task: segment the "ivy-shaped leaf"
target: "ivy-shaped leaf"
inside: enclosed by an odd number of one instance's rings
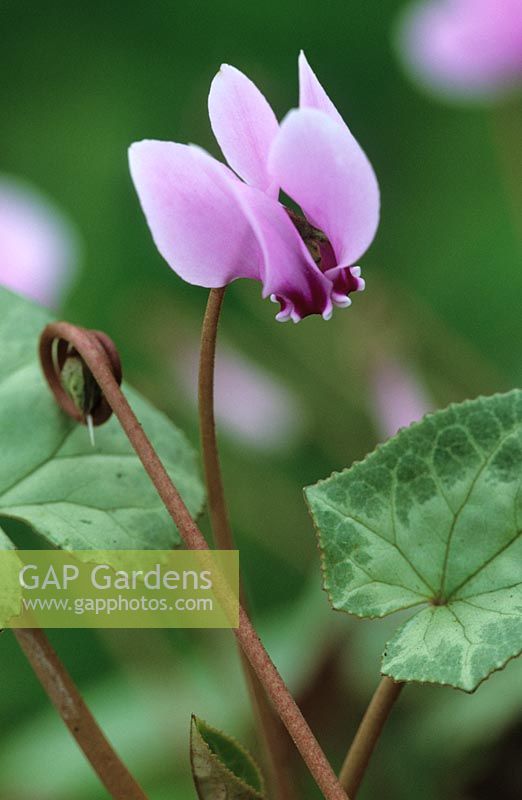
[[[263,779],[257,766],[247,751],[235,740],[192,715],[191,726],[190,748],[192,769],[195,786],[200,800],[261,800],[265,797]]]
[[[334,608],[362,617],[381,617],[401,609],[419,606],[419,610],[398,630],[384,650],[382,672],[396,680],[448,684],[471,692],[494,671],[522,652],[522,391],[515,390],[507,394],[465,402],[428,416],[400,433],[361,462],[304,491],[317,528],[322,556],[324,585]]]
[[[96,429],[95,448],[91,446],[85,427],[75,423],[59,409],[43,377],[37,357],[38,340],[42,329],[51,319],[48,313],[0,287],[0,516],[19,519],[27,523],[52,546],[65,549],[169,549],[179,542],[179,534],[115,417]],[[198,473],[194,450],[185,437],[163,414],[156,410],[136,392],[124,385],[125,393],[193,515],[200,512],[205,497]]]

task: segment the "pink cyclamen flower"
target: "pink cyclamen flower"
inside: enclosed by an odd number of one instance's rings
[[[427,393],[415,375],[403,364],[393,358],[381,358],[375,366],[370,377],[371,405],[379,433],[384,438],[389,438],[395,435],[399,429],[409,426],[413,422],[418,421],[432,409]]]
[[[43,196],[24,182],[0,176],[0,284],[30,299],[49,307],[57,307],[72,279],[77,263],[77,241],[71,226],[59,211]]]
[[[408,8],[399,27],[399,52],[410,72],[424,84],[444,94],[464,98],[489,98],[511,88],[517,83],[522,83],[522,0],[424,0]]]
[[[268,296],[282,307],[276,319],[297,321],[313,313],[329,318],[335,305],[350,306],[349,294],[365,287],[356,263],[374,238],[379,218],[379,191],[373,168],[301,53],[299,58],[300,108],[290,111],[280,125],[266,99],[244,73],[224,64],[212,82],[209,98],[209,112],[212,129],[232,170],[196,146],[148,140],[132,144],[129,155],[131,174],[156,245],[170,267],[189,283],[211,288],[223,286],[238,278],[251,278],[262,282],[264,298]],[[304,217],[287,209],[278,200],[281,189],[300,206]]]

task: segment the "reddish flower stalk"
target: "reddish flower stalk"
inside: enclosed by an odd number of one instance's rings
[[[225,288],[210,289],[202,328],[199,373],[199,412],[201,444],[208,501],[208,507],[215,543],[218,549],[236,549],[229,519],[222,479],[214,415],[214,383],[216,343],[218,326]],[[259,738],[264,749],[271,787],[277,800],[292,800],[296,795],[289,771],[285,754],[286,744],[280,722],[275,716],[265,692],[248,660],[239,647],[241,663],[256,719]],[[240,584],[241,605],[246,609],[245,592]]]
[[[38,629],[20,629],[13,631],[20,646],[27,658],[40,682],[65,723],[107,790],[114,800],[147,800],[145,793],[129,772],[112,747],[97,724],[73,681],[52,647],[44,632]]]
[[[65,322],[49,324],[43,331],[40,343],[40,355],[44,371],[58,401],[62,403],[64,392],[59,382],[52,359],[52,344],[54,339],[65,339],[74,347],[84,360],[121,425],[177,527],[187,548],[191,550],[209,550],[203,535],[196,524],[115,379],[107,352],[95,334]],[[240,604],[239,613],[239,627],[234,631],[240,646],[248,659],[273,706],[295,743],[304,761],[326,800],[347,800],[347,796],[326,757],[279,673],[261,642],[244,608]]]

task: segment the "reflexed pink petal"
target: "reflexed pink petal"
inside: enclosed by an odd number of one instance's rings
[[[263,283],[263,296],[275,295],[283,307],[277,319],[291,318],[295,321],[311,313],[323,313],[326,317],[331,311],[330,292],[331,284],[317,268],[288,216],[278,201],[238,180],[229,169],[198,148],[169,142],[145,141],[131,145],[129,156],[132,176],[156,245],[171,267],[188,282],[207,287],[222,286],[240,277],[255,278]]]
[[[299,398],[275,377],[235,350],[220,346],[216,354],[214,403],[216,419],[220,429],[242,443],[262,451],[277,451],[288,450],[303,431],[305,417]],[[198,344],[194,343],[179,352],[174,366],[184,392],[193,405],[197,407]]]
[[[379,432],[384,439],[395,435],[400,428],[406,427],[412,423],[421,419],[427,413],[432,410],[432,405],[429,400],[425,389],[408,368],[394,359],[382,359],[376,366],[371,377],[371,386],[372,394],[371,401]]]
[[[211,84],[208,104],[212,129],[224,155],[231,167],[248,183],[276,196],[278,191],[267,171],[267,161],[269,149],[278,129],[278,123],[274,113],[267,101],[251,80],[233,66],[223,65]]]
[[[336,123],[323,112],[308,108],[290,112],[283,121],[278,135],[274,141],[269,158],[270,170],[285,192],[300,205],[309,221],[324,232],[332,243],[338,266],[351,266],[367,249],[374,237],[379,220],[379,190],[374,172],[364,152],[347,128]]]
[[[329,318],[332,312],[331,291],[331,283],[317,267],[285,210],[278,202],[256,189],[240,184],[236,189],[236,196],[258,239],[263,255],[263,266],[259,276],[263,283],[263,297],[270,297],[281,304],[281,310],[276,317],[280,322],[291,319],[295,322],[310,314],[322,314],[325,319]]]
[[[323,88],[309,64],[303,51],[301,51],[299,57],[298,63],[299,69],[299,108],[314,108],[322,111],[329,115],[333,120],[345,127],[345,122]]]
[[[130,154],[131,173],[157,247],[172,268],[186,281],[208,287],[222,286],[242,276],[259,280],[263,285],[263,295],[282,305],[276,319],[297,321],[313,313],[329,319],[334,305],[350,305],[349,293],[365,288],[354,261],[366,250],[374,236],[379,216],[379,189],[371,166],[301,53],[299,62],[302,108],[289,114],[280,128],[270,106],[251,81],[234,68],[225,64],[213,82],[209,97],[209,111],[214,132],[232,168],[247,181],[243,182],[229,169],[196,147],[148,140],[131,146]],[[277,200],[282,187],[301,207],[307,219],[289,213]],[[310,229],[309,223],[321,229],[327,238]]]
[[[257,241],[231,187],[235,185],[243,186],[230,170],[196,147],[167,142],[146,140],[132,145],[129,152],[131,174],[153,237],[159,251],[174,271],[189,283],[210,287],[222,286],[239,277],[258,278],[260,253]]]
[[[399,31],[399,53],[414,76],[435,90],[460,97],[489,97],[504,89],[508,89],[515,81],[522,82],[522,0],[429,0],[416,3],[408,9],[402,19]]]
[[[44,197],[24,183],[2,177],[0,181],[0,284],[18,293],[49,307],[57,307],[70,283],[76,269],[78,257],[78,245],[75,233],[67,220]]]

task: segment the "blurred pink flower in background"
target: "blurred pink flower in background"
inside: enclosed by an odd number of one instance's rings
[[[370,376],[370,395],[372,408],[375,421],[380,437],[387,439],[396,434],[399,429],[409,426],[413,422],[418,421],[427,413],[433,409],[426,391],[420,382],[406,365],[392,358],[380,358],[376,364]]]
[[[435,91],[459,98],[490,98],[503,93],[522,81],[522,0],[424,0],[408,7],[399,26],[398,44],[399,54],[414,77]]]
[[[78,256],[77,238],[70,224],[63,216],[44,196],[27,184],[9,177],[0,176],[0,284],[47,307],[58,307],[76,271]]]
[[[171,268],[190,283],[211,288],[223,286],[240,277],[261,281],[264,295],[281,304],[277,320],[297,322],[311,313],[330,318],[334,305],[344,307],[351,304],[349,294],[365,288],[356,263],[373,241],[379,218],[379,191],[375,175],[367,158],[301,53],[299,60],[299,108],[289,112],[280,125],[263,94],[241,71],[224,64],[212,82],[209,98],[209,113],[213,132],[232,170],[196,146],[150,140],[132,144],[129,153],[131,174],[156,246]],[[301,207],[304,217],[288,210],[278,201],[280,188]]]
[[[290,449],[302,435],[305,425],[305,416],[303,408],[297,396],[279,380],[238,352],[227,347],[220,347],[216,353],[214,402],[216,419],[220,430],[241,443],[258,450],[280,452]],[[199,349],[195,342],[181,351],[176,359],[175,368],[181,388],[188,400],[197,406],[197,388]]]

